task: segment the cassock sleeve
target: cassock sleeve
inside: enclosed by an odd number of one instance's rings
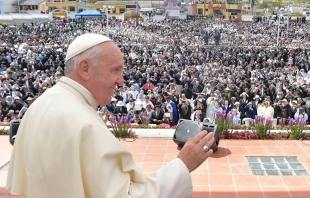
[[[142,184],[132,182],[131,190],[132,192],[132,197],[137,198],[153,197],[160,198],[192,198],[192,184],[188,169],[182,161],[178,158],[174,160],[146,178],[146,183]]]
[[[144,176],[144,175],[136,163],[135,163],[131,154],[113,135],[105,125],[100,123],[96,124],[93,123],[86,126],[82,129],[82,134],[80,138],[80,158],[81,174],[82,174],[85,197],[120,198],[178,198],[192,198],[192,184],[189,172],[185,164],[178,158],[165,165],[156,172],[147,177]]]

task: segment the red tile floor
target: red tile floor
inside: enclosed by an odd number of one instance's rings
[[[291,140],[287,141],[249,140],[221,140],[218,152],[214,154],[196,170],[191,173],[194,192],[193,197],[196,198],[288,198],[310,198],[310,176],[253,176],[247,163],[245,156],[296,156],[310,172],[310,146],[310,141],[303,141],[305,142]],[[131,151],[136,162],[145,173],[146,175],[155,171],[165,164],[174,159],[179,154],[175,143],[170,139],[148,138],[143,138],[131,143],[121,141]],[[8,136],[0,136],[0,167],[7,162],[8,162],[12,148],[8,142]],[[0,197],[13,197],[17,198],[19,196],[11,196],[4,189],[7,171],[0,171]]]

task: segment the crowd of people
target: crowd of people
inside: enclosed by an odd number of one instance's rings
[[[177,124],[179,119],[189,119],[213,123],[217,111],[231,112],[239,117],[237,124],[241,124],[244,118],[253,118],[257,115],[263,115],[272,118],[293,118],[297,116],[303,116],[309,123],[310,109],[310,67],[310,24],[291,20],[288,32],[286,25],[280,26],[278,36],[278,26],[270,19],[265,17],[263,21],[247,22],[235,22],[223,20],[165,20],[160,22],[150,19],[142,20],[137,28],[134,22],[117,20],[110,20],[108,28],[100,19],[66,20],[66,19],[25,24],[17,28],[0,28],[0,67],[1,74],[0,78],[1,122],[8,122],[15,119],[21,119],[31,103],[45,91],[56,83],[64,73],[66,49],[72,40],[83,33],[90,32],[106,35],[115,41],[123,53],[125,68],[124,73],[125,85],[117,89],[110,105],[103,107],[98,107],[98,112],[107,123],[111,115],[116,114],[129,116],[133,123],[142,124],[147,118],[151,124],[165,123],[172,126]]]

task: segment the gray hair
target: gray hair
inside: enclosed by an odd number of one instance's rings
[[[67,76],[71,74],[75,71],[78,64],[80,60],[85,59],[89,59],[97,68],[98,64],[98,62],[94,60],[103,54],[103,52],[102,48],[100,44],[97,45],[77,55],[66,61],[65,69],[64,74],[65,72],[65,76]]]

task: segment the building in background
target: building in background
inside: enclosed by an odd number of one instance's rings
[[[12,4],[15,8],[14,12],[21,13],[46,13],[48,9],[46,4],[46,0],[21,0],[20,2],[16,1]]]
[[[48,10],[49,14],[51,11],[53,15],[53,17],[59,18],[63,18],[67,16],[68,14],[73,13],[78,13],[78,9],[76,0],[47,0],[46,2],[47,8],[48,6]]]
[[[187,9],[189,15],[202,16],[212,16],[215,18],[229,19],[231,17],[238,21],[242,20],[242,4],[240,3],[219,3],[207,2],[206,0],[206,3],[201,3],[197,2],[192,4],[188,4],[183,7]]]
[[[19,13],[35,13],[33,14],[40,13],[44,13],[47,11],[46,0],[0,0],[0,14]]]
[[[136,13],[137,8],[136,1],[97,1],[94,5],[93,3],[92,9],[101,11],[103,13],[107,13],[109,18],[115,16],[113,17],[125,19],[134,18],[137,16],[137,11]],[[140,5],[140,0],[139,3]]]

